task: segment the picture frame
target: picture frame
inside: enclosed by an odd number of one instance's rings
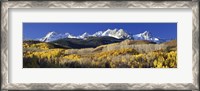
[[[158,89],[167,90],[199,90],[199,35],[199,2],[197,1],[162,1],[158,2],[154,1],[84,1],[80,2],[76,1],[8,1],[2,2],[1,13],[1,67],[1,72],[2,80],[1,89],[4,90],[75,90],[79,89],[90,90],[154,90]],[[192,9],[192,22],[193,20],[192,27],[192,59],[192,83],[9,83],[9,49],[9,9],[11,9],[12,8],[188,8]]]

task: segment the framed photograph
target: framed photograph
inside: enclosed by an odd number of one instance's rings
[[[169,90],[199,90],[199,85],[198,81],[199,77],[199,1],[162,1],[158,2],[152,1],[84,1],[80,2],[76,1],[3,1],[1,9],[1,74],[2,78],[1,90],[74,90],[78,89],[91,90],[152,90],[156,89]]]

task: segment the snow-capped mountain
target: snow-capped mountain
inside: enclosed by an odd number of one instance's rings
[[[152,36],[152,35],[149,31],[145,31],[145,32],[134,35],[131,37],[135,40],[147,40],[153,42],[160,43],[168,41],[166,39],[162,39],[157,37]]]
[[[68,33],[63,34],[59,34],[55,32],[50,32],[44,37],[38,40],[46,42],[48,42],[64,38],[73,38],[82,39],[86,39],[88,37],[101,37],[106,36],[113,37],[119,39],[123,39],[121,38],[125,39],[129,38],[130,40],[131,36],[122,29],[116,30],[118,29],[112,29],[114,30],[109,29],[107,30],[103,32],[104,31],[99,31],[91,35],[88,33],[86,33],[86,32],[81,35],[77,36],[74,36]]]
[[[66,32],[63,36],[65,37],[62,38],[76,38],[76,36],[72,36],[71,34],[67,33]],[[60,35],[62,35],[61,33]]]
[[[76,37],[76,38],[83,39],[88,38],[86,37],[92,36],[86,32],[81,35]]]
[[[126,32],[122,29],[108,29],[105,31],[99,31],[91,35],[90,34],[86,32],[81,35],[77,36],[74,36],[68,33],[63,34],[59,34],[55,32],[50,32],[44,37],[38,40],[41,40],[39,41],[49,42],[60,39],[65,38],[72,38],[83,39],[87,39],[89,37],[101,37],[106,36],[113,37],[119,39],[127,39],[142,40],[146,40],[158,43],[165,42],[165,40],[152,36],[152,35],[149,31],[145,31],[145,32],[133,35],[131,35]]]
[[[105,32],[103,32],[101,36],[106,36],[113,37],[119,39],[123,39],[128,38],[128,39],[132,37],[122,29],[117,30],[117,29],[112,30],[110,29],[106,30]]]
[[[154,42],[157,42],[155,43],[159,42],[160,39],[152,36],[152,35],[149,31],[145,31],[145,32],[138,34],[132,36],[134,40],[146,40]]]
[[[68,33],[63,34],[59,34],[55,32],[49,32],[46,36],[38,40],[46,42],[48,42],[60,39],[65,38],[76,38],[76,37],[71,35]]]
[[[95,33],[91,36],[97,37],[101,37],[103,33],[103,31],[99,31]]]
[[[99,31],[93,34],[92,36],[97,37],[107,36],[112,37],[119,39],[124,39],[131,38],[131,36],[122,29],[112,29],[114,30],[110,29],[107,29],[107,30],[103,32],[104,31]]]

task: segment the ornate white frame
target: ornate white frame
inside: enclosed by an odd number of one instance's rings
[[[121,90],[151,90],[155,89],[172,90],[199,90],[199,81],[198,83],[199,77],[199,8],[198,1],[161,1],[157,2],[149,1],[80,1],[82,2],[76,1],[4,1],[6,2],[2,2],[1,13],[1,67],[1,76],[2,80],[1,87],[2,90],[74,90],[78,89],[93,90]],[[90,83],[81,84],[77,83],[78,84],[70,83],[38,83],[28,83],[30,84],[20,83],[15,84],[13,83],[8,83],[8,65],[8,31],[9,28],[8,23],[8,19],[9,11],[8,13],[9,8],[191,8],[193,15],[192,13],[193,26],[192,30],[193,34],[193,42],[192,46],[193,50],[192,71],[193,77],[193,83],[166,83],[162,84],[158,83],[159,84],[145,83],[120,83],[122,84],[112,83],[107,84],[103,83],[98,83],[94,84]]]

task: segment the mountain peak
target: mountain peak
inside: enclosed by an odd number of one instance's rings
[[[70,35],[70,33],[65,33],[65,35]]]
[[[150,32],[146,30],[147,31],[142,32],[145,33],[150,33]]]
[[[145,31],[144,30],[143,35],[147,36],[151,36],[151,33],[149,31]]]
[[[52,31],[46,34],[48,35],[45,36],[49,37],[57,34],[56,32]]]
[[[90,34],[86,32],[81,35],[88,35]]]
[[[52,31],[47,34],[55,34],[57,32],[54,31]]]
[[[88,39],[86,38],[92,36],[96,37],[100,37],[107,36],[112,37],[118,39],[127,39],[142,40],[153,41],[151,42],[161,43],[161,41],[166,41],[159,38],[153,37],[149,31],[145,31],[141,33],[133,35],[128,34],[125,30],[120,28],[120,29],[115,28],[113,29],[108,29],[104,31],[99,31],[91,35],[89,33],[85,32],[81,35],[78,36],[74,36],[68,33],[60,34],[59,34],[53,31],[48,33],[45,37],[41,38],[40,41],[48,42],[64,38],[71,38],[84,39]]]
[[[151,33],[148,31],[146,31],[142,33],[143,37],[148,40],[151,36],[152,37]]]
[[[135,39],[133,40],[146,40],[158,43],[160,43],[161,39],[154,37],[153,37],[149,31],[145,31],[142,33],[131,36]]]
[[[89,33],[86,32],[81,35],[77,37],[83,39],[85,38],[89,36],[90,36]]]
[[[67,36],[64,34],[59,34],[53,31],[48,33],[46,33],[48,34],[44,37],[38,40],[45,42],[48,42],[53,41],[58,39],[65,38]]]
[[[126,32],[122,29],[117,30],[120,32]]]
[[[91,36],[98,37],[102,36],[103,31],[99,31],[95,33]]]
[[[129,36],[128,33],[126,33],[123,29],[119,29],[115,28],[116,29],[108,29],[104,32],[103,32],[102,36],[108,36],[113,37],[118,39],[125,38],[129,38],[130,34]]]

